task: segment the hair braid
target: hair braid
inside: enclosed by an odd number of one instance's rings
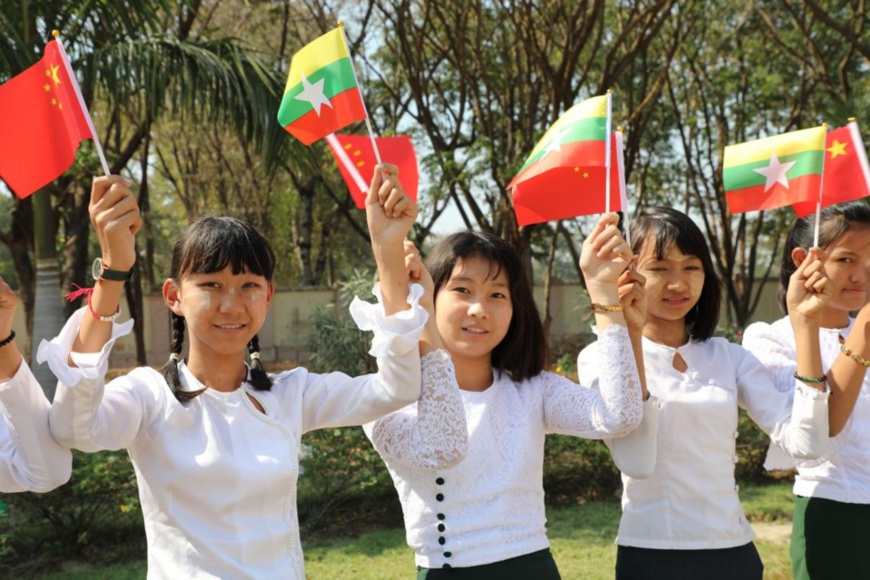
[[[163,375],[171,391],[178,401],[183,403],[191,400],[203,392],[204,389],[198,391],[190,392],[182,390],[178,366],[183,346],[185,330],[185,318],[170,311],[170,324],[172,335],[171,348],[171,352],[169,360],[163,369]]]
[[[259,343],[258,336],[255,334],[247,346],[250,354],[251,360],[250,382],[255,390],[269,390],[273,384],[271,379],[266,372],[260,360]]]

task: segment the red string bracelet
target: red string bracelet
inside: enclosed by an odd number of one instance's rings
[[[75,284],[71,284],[77,289],[68,293],[66,296],[67,301],[71,302],[82,296],[85,296],[88,309],[92,316],[98,320],[104,322],[113,322],[117,319],[121,312],[121,308],[119,303],[116,311],[112,315],[106,316],[102,316],[94,311],[91,305],[90,299],[93,292],[93,288],[83,288]]]

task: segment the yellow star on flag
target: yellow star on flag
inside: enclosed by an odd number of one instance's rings
[[[50,89],[50,85],[49,84],[45,84],[44,87],[44,89],[47,93]]]
[[[56,88],[61,82],[58,76],[59,65],[55,66],[51,65],[50,68],[50,77]]]
[[[57,100],[54,98],[52,98],[51,103],[53,106],[57,104]]]
[[[847,143],[843,142],[840,142],[835,138],[831,146],[825,150],[831,153],[831,160],[841,155],[846,155],[846,147]]]
[[[588,172],[584,172],[583,175],[584,179],[589,177],[589,173]]]

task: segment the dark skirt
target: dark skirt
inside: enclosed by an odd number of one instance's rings
[[[750,542],[743,546],[725,549],[677,550],[652,549],[618,546],[616,569],[616,580],[762,580],[763,565],[754,544]]]
[[[850,580],[868,577],[870,569],[870,546],[867,536],[870,525],[870,505],[845,503],[826,499],[796,496],[794,505],[792,538],[790,550],[794,580]]]
[[[549,549],[544,549],[533,553],[485,565],[460,568],[429,569],[418,567],[417,580],[533,580],[560,580],[560,575],[552,555]]]

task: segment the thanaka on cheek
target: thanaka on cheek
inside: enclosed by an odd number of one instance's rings
[[[181,302],[184,309],[189,310],[193,313],[203,313],[209,310],[211,306],[211,296],[209,292],[201,291],[200,292],[186,293],[181,297]]]

